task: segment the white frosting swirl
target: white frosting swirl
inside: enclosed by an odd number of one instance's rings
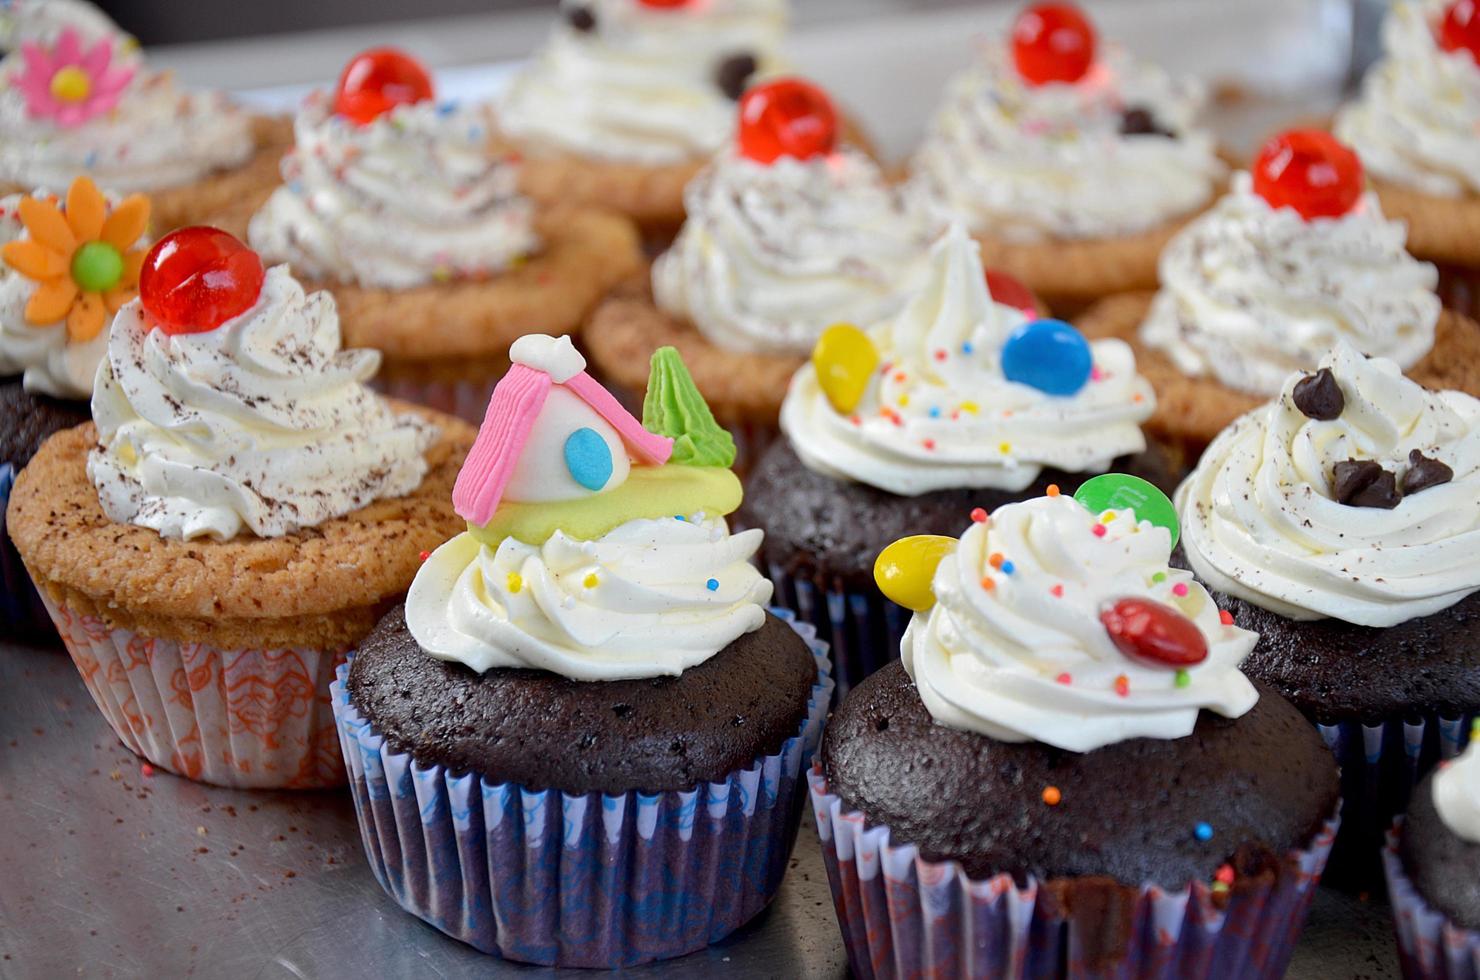
[[[1447,5],[1445,0],[1394,3],[1383,29],[1386,57],[1366,73],[1360,98],[1342,109],[1336,117],[1335,133],[1358,150],[1367,169],[1377,176],[1432,195],[1456,197],[1480,192],[1480,69],[1467,51],[1446,52],[1437,43],[1437,28]]]
[[[498,272],[539,246],[532,228],[533,204],[517,192],[518,165],[489,153],[490,115],[485,107],[424,102],[399,106],[363,127],[335,114],[328,94],[316,93],[307,100],[295,121],[296,147],[282,165],[285,182],[250,222],[249,237],[253,247],[272,260],[289,262],[297,274],[313,279],[404,289],[435,281],[484,277]]]
[[[780,423],[800,458],[811,468],[834,478],[859,481],[899,495],[916,495],[940,489],[978,487],[1018,491],[1030,486],[1045,466],[1078,472],[1104,472],[1116,457],[1143,451],[1147,445],[1139,426],[1155,409],[1153,389],[1136,371],[1131,347],[1116,339],[1091,343],[1096,375],[1075,396],[1057,397],[1004,378],[999,355],[1004,343],[1027,318],[1023,312],[991,300],[975,243],[957,222],[932,250],[928,284],[896,318],[869,331],[886,369],[876,372],[854,414],[841,416],[826,399],[811,362],[796,372],[782,407]]]
[[[370,350],[341,351],[339,325],[332,297],[322,291],[308,296],[284,266],[270,269],[256,306],[212,331],[171,336],[151,327],[137,299],[114,318],[107,358],[100,367],[92,405],[100,446],[89,455],[88,470],[109,519],[157,529],[163,537],[231,539],[244,529],[260,537],[277,537],[349,513],[378,499],[402,496],[418,487],[428,468],[422,453],[437,439],[437,429],[414,414],[399,414],[362,384],[378,369],[379,355]]]
[[[1257,642],[1257,634],[1221,622],[1217,606],[1188,572],[1167,566],[1172,542],[1167,529],[1137,521],[1132,510],[1114,511],[1102,537],[1092,532],[1103,520],[1069,497],[1060,495],[1006,505],[962,535],[958,550],[940,562],[932,582],[937,602],[928,612],[915,614],[901,644],[903,662],[933,718],[939,723],[1012,742],[1035,740],[1080,753],[1135,737],[1170,739],[1191,734],[1201,708],[1236,718],[1252,708],[1259,694],[1238,667]],[[1104,605],[1127,596],[1150,599],[1180,611],[1195,624],[1207,642],[1208,658],[1187,670],[1181,687],[1175,669],[1130,660],[1116,647],[1099,616]],[[990,558],[996,553],[1006,560],[996,569]]]
[[[1212,587],[1293,619],[1334,618],[1365,626],[1386,627],[1435,613],[1480,589],[1480,400],[1456,391],[1430,392],[1403,376],[1393,361],[1366,358],[1342,340],[1320,365],[1330,369],[1343,394],[1346,409],[1331,422],[1307,418],[1294,404],[1293,391],[1301,376],[1291,376],[1278,399],[1244,416],[1214,441],[1177,494],[1187,557],[1200,577]],[[1414,449],[1453,468],[1453,480],[1404,497],[1394,509],[1353,508],[1335,500],[1333,467],[1347,459],[1374,460],[1401,479]]]
[[[1018,74],[1006,44],[988,48],[978,62],[953,80],[912,165],[917,180],[936,201],[968,222],[974,232],[1012,241],[1100,238],[1132,235],[1194,211],[1208,201],[1225,172],[1210,134],[1196,127],[1206,96],[1194,81],[1175,81],[1157,67],[1135,61],[1112,47],[1080,82],[1029,85]],[[1129,107],[1149,111],[1158,126],[1177,135],[1121,134],[1122,112]]]
[[[563,18],[538,56],[513,81],[500,107],[500,121],[503,132],[542,147],[602,159],[660,166],[708,156],[719,149],[734,130],[735,104],[721,89],[716,78],[720,65],[731,56],[751,55],[761,75],[778,68],[776,53],[788,23],[787,0],[709,0],[673,9],[651,7],[636,0],[567,0],[562,6],[563,15],[582,7],[594,17],[594,30],[579,31]]]
[[[1473,733],[1468,748],[1456,758],[1440,768],[1435,774],[1432,785],[1432,797],[1437,813],[1448,829],[1463,840],[1480,844],[1480,732]]]
[[[653,287],[660,308],[689,320],[717,346],[736,351],[801,354],[809,352],[825,327],[840,321],[869,324],[894,314],[923,282],[933,222],[923,210],[889,184],[872,159],[846,148],[829,157],[804,161],[786,156],[769,165],[753,162],[733,150],[724,152],[686,187],[687,220],[676,242],[653,266]]]
[[[52,44],[68,27],[76,30],[84,43],[91,43],[108,38],[115,43],[115,59],[121,55],[127,60],[137,60],[139,53],[137,41],[125,32],[95,5],[84,0],[7,0],[0,8],[0,53],[8,53],[29,42]]]
[[[1308,370],[1340,339],[1348,339],[1367,354],[1391,358],[1406,370],[1430,351],[1442,303],[1436,294],[1437,269],[1406,254],[1404,223],[1384,219],[1376,194],[1367,193],[1346,216],[1305,220],[1291,208],[1274,209],[1254,191],[1249,173],[1236,174],[1231,192],[1181,232],[1162,253],[1159,268],[1162,287],[1140,332],[1146,345],[1165,351],[1184,375],[1212,375],[1230,388],[1266,396],[1277,395],[1291,371]]]
[[[436,659],[459,662],[480,673],[494,667],[544,669],[575,680],[596,681],[676,675],[713,657],[741,635],[761,628],[773,588],[749,562],[762,543],[759,529],[731,535],[723,519],[634,519],[591,541],[573,539],[559,531],[538,547],[508,537],[495,550],[466,532],[436,550],[419,571],[407,597],[406,622],[421,648]]]

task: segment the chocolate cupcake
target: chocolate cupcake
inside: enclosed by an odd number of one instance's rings
[[[1052,484],[1072,493],[1083,480],[1116,465],[1171,490],[1180,475],[1179,461],[1149,444],[1139,428],[1156,406],[1150,385],[1138,375],[1130,349],[1120,340],[1087,344],[1068,323],[1031,319],[1023,310],[994,301],[981,268],[976,244],[958,223],[933,247],[927,284],[897,316],[865,332],[850,326],[832,327],[791,383],[780,416],[786,439],[770,448],[754,472],[740,522],[767,531],[762,556],[784,600],[833,644],[842,691],[895,655],[903,624],[869,581],[873,555],[907,528],[954,535],[960,532],[972,512],[1042,493]]]
[[[762,532],[730,533],[723,518],[740,503],[733,442],[715,422],[672,348],[656,353],[641,423],[590,377],[569,339],[530,334],[511,347],[512,369],[500,383],[452,498],[470,528],[429,555],[401,608],[383,621],[334,684],[334,699],[368,856],[383,885],[404,908],[454,937],[503,958],[547,965],[621,967],[690,953],[724,937],[762,910],[776,892],[795,838],[802,805],[801,774],[815,747],[831,692],[824,647],[765,609],[773,588],[750,563]],[[402,848],[409,835],[429,842],[427,848]]]
[[[855,687],[833,715],[810,785],[851,967],[861,977],[908,975],[995,975],[1010,960],[1015,976],[1059,976],[1075,967],[1114,976],[1279,976],[1288,960],[1329,850],[1339,799],[1334,761],[1299,713],[1269,688],[1253,684],[1238,668],[1258,637],[1230,623],[1190,573],[1168,566],[1176,520],[1165,498],[1146,503],[1169,527],[1139,518],[1135,509],[1091,509],[1062,494],[1002,506],[957,539],[905,538],[880,554],[878,575],[891,597],[917,611],[905,637],[902,658]]]
[[[1278,399],[1245,416],[1215,440],[1178,494],[1187,561],[1238,623],[1262,635],[1244,670],[1278,689],[1318,726],[1341,761],[1345,808],[1340,874],[1345,880],[1372,881],[1383,834],[1395,813],[1405,810],[1415,779],[1463,746],[1480,703],[1480,646],[1468,621],[1480,610],[1480,570],[1472,543],[1480,539],[1480,401],[1459,391],[1430,392],[1403,376],[1394,361],[1365,357],[1342,341],[1311,375],[1291,375]]]

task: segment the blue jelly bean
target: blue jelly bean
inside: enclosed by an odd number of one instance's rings
[[[1042,319],[1028,322],[1017,329],[1008,339],[1002,350],[1001,365],[1006,378],[1055,396],[1071,396],[1079,392],[1089,380],[1093,367],[1093,359],[1089,345],[1081,333],[1069,324],[1055,319]]]
[[[612,477],[614,466],[611,450],[599,433],[587,426],[571,432],[564,445],[564,455],[567,469],[578,484],[591,491],[601,491]]]

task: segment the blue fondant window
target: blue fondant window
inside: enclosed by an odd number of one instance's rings
[[[564,444],[564,455],[567,468],[576,482],[583,487],[594,492],[602,490],[611,478],[614,466],[611,450],[601,435],[591,428],[583,427],[571,433]]]

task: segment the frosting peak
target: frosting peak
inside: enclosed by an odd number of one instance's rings
[[[1480,726],[1471,731],[1469,746],[1461,755],[1440,768],[1433,778],[1432,791],[1435,807],[1442,821],[1455,835],[1468,842],[1480,844]]]

